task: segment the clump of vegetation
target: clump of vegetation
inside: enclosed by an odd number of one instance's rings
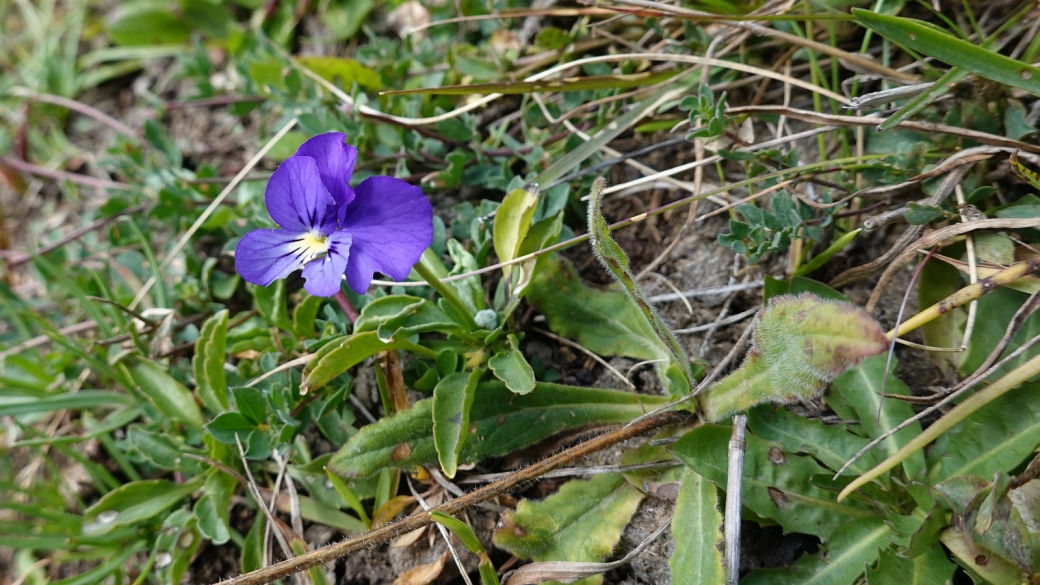
[[[268,582],[555,582],[756,583],[1034,582],[1040,579],[1040,409],[1034,380],[1040,372],[1039,177],[1040,15],[1035,3],[959,4],[940,12],[927,4],[697,2],[689,8],[642,0],[534,8],[511,0],[430,4],[339,0],[311,3],[203,0],[151,3],[62,1],[0,5],[0,153],[0,542],[6,580],[21,584]],[[742,525],[757,524],[762,546],[739,546]]]

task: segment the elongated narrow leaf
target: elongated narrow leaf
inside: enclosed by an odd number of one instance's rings
[[[863,574],[866,566],[878,559],[879,551],[888,548],[891,529],[879,518],[865,518],[850,522],[835,530],[825,549],[816,554],[803,556],[790,567],[755,571],[741,580],[741,585],[788,585],[795,583],[802,585],[851,585]]]
[[[621,285],[628,298],[638,309],[666,350],[672,365],[679,371],[685,384],[685,390],[681,388],[671,389],[673,394],[684,395],[694,388],[695,384],[684,349],[668,326],[651,304],[632,274],[627,255],[621,247],[611,238],[609,225],[602,214],[602,196],[605,185],[604,178],[597,178],[592,187],[588,209],[588,227],[593,250],[603,266]]]
[[[882,382],[884,378],[887,355],[879,355],[866,360],[858,366],[834,380],[834,387],[845,403],[853,408],[860,422],[859,426],[868,438],[875,439],[914,415],[910,403],[891,398],[883,399],[881,395]],[[888,456],[897,451],[920,432],[920,425],[915,423],[888,438],[876,447],[880,456]],[[908,477],[913,477],[925,468],[924,454],[918,453],[904,461],[904,468]],[[897,378],[889,372],[885,393],[891,395],[910,395],[910,390]],[[891,372],[896,368],[894,358]]]
[[[195,346],[195,355],[193,359],[193,368],[196,381],[196,392],[202,402],[210,411],[219,412],[228,409],[227,388],[224,366],[225,361],[227,328],[229,312],[223,309],[207,319],[204,323]]]
[[[557,493],[539,502],[524,500],[519,503],[516,510],[506,512],[494,534],[495,545],[520,557],[541,561],[601,561],[612,552],[620,537],[622,531],[637,508],[644,495],[625,480],[622,474],[598,474],[587,480],[573,480],[564,484]]]
[[[535,184],[528,184],[521,188],[515,189],[506,195],[496,212],[493,231],[494,248],[500,262],[507,262],[515,258],[520,247],[527,235],[538,201],[539,186]],[[512,273],[513,266],[503,266],[503,272],[508,279]]]
[[[1040,384],[1024,384],[980,408],[970,415],[965,422],[940,439],[940,448],[929,450],[929,483],[934,484],[958,475],[975,475],[989,479],[998,471],[1010,472],[1029,456],[1040,442],[1040,402],[1036,398],[1040,392]]]
[[[633,87],[642,87],[666,80],[678,74],[678,69],[669,71],[597,76],[575,77],[552,80],[503,82],[445,86],[432,88],[409,89],[381,92],[386,95],[426,94],[443,95],[485,95],[493,93],[508,95],[515,95],[539,92],[557,92],[580,91],[603,89],[621,89]]]
[[[723,545],[723,517],[719,510],[719,500],[716,486],[702,476],[691,470],[687,470],[679,491],[672,523],[672,532],[676,545],[669,561],[673,585],[696,585],[725,583],[722,549]]]
[[[84,520],[90,524],[84,527],[84,532],[99,534],[107,532],[113,528],[156,517],[160,513],[184,498],[203,485],[203,479],[199,477],[180,485],[168,480],[146,480],[128,483],[108,493],[84,512]]]
[[[504,455],[570,428],[591,424],[626,422],[665,402],[664,398],[638,395],[616,391],[539,383],[536,390],[527,395],[515,395],[498,381],[478,384],[477,397],[470,412],[470,431],[459,458],[460,463],[477,461],[486,457]],[[351,438],[329,463],[329,469],[342,476],[368,476],[388,467],[431,463],[438,460],[433,436],[432,399],[416,402],[410,409],[367,426]]]
[[[29,397],[0,397],[0,416],[11,416],[30,413],[47,412],[64,409],[77,410],[104,407],[127,406],[138,404],[138,400],[132,396],[119,392],[114,392],[95,390],[82,390],[75,393],[63,393],[43,398]]]
[[[376,331],[367,331],[334,340],[323,347],[304,370],[304,379],[301,385],[301,392],[306,393],[320,388],[349,369],[371,356],[382,351],[405,348],[415,351],[424,349],[400,337],[395,337],[391,343],[380,340]],[[435,357],[435,354],[427,356]]]
[[[852,9],[853,13],[859,22],[892,41],[906,48],[940,60],[952,66],[959,67],[985,78],[1040,95],[1040,69],[962,40],[924,22],[901,17],[884,15],[861,9]]]
[[[448,478],[454,478],[459,464],[458,458],[469,432],[470,412],[476,392],[477,384],[484,372],[478,368],[468,372],[455,372],[440,380],[434,390],[432,400],[434,444],[437,450],[440,466]]]
[[[740,368],[705,391],[701,400],[702,410],[708,421],[717,421],[761,403],[791,403],[816,398],[835,377],[868,357],[885,351],[889,344],[879,325],[862,309],[850,303],[824,300],[812,294],[804,293],[798,296],[783,295],[770,298],[768,307],[759,313],[754,324],[753,346]]]
[[[127,367],[131,378],[143,394],[170,420],[181,422],[197,428],[201,427],[204,422],[202,414],[191,392],[156,363],[142,358],[132,358],[128,360]]]
[[[873,516],[874,512],[855,502],[839,504],[835,501],[836,494],[817,487],[805,478],[827,474],[827,470],[810,457],[795,455],[785,451],[780,443],[763,440],[749,433],[746,438],[746,449],[743,480],[743,505],[762,517],[773,519],[789,531],[813,534],[826,541],[837,528],[854,520]],[[690,431],[668,449],[695,471],[721,487],[725,487],[728,466],[727,451],[730,434],[730,427],[709,424]]]

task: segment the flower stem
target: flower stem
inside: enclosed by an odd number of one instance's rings
[[[437,292],[448,302],[452,305],[465,321],[469,331],[476,331],[478,327],[470,311],[458,296],[452,287],[444,283],[421,261],[413,266],[414,270]]]
[[[359,316],[359,314],[357,310],[346,296],[342,290],[336,293],[333,297],[336,302],[351,324],[354,324]]]

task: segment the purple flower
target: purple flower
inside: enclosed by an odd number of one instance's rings
[[[266,286],[302,267],[306,291],[315,296],[331,296],[340,291],[340,282],[344,274],[351,288],[360,295],[366,292],[375,272],[379,271],[396,280],[403,280],[433,239],[432,208],[421,189],[396,178],[385,176],[370,176],[353,189],[349,182],[356,161],[357,149],[344,143],[345,134],[333,132],[313,137],[305,142],[293,156],[285,160],[272,175],[265,194],[265,202],[272,219],[283,229],[259,229],[247,233],[238,244],[235,255],[236,268],[245,280],[257,285]]]

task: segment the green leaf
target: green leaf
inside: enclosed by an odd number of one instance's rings
[[[457,537],[462,544],[475,554],[478,554],[486,552],[472,528],[466,523],[440,511],[432,511],[430,514],[434,521],[445,526]]]
[[[253,523],[247,534],[241,552],[241,571],[244,573],[255,571],[263,567],[263,560],[264,538],[266,518],[263,513],[255,514]]]
[[[722,551],[723,545],[723,517],[719,510],[719,500],[716,486],[697,473],[687,470],[683,479],[676,502],[671,529],[676,544],[669,562],[673,585],[708,585],[726,582]]]
[[[254,388],[239,387],[233,389],[233,393],[237,409],[246,419],[255,424],[259,425],[265,422],[267,414],[267,399],[261,391]]]
[[[741,585],[788,585],[794,583],[802,585],[852,585],[863,573],[866,565],[878,559],[879,550],[887,549],[890,544],[888,540],[892,530],[879,518],[864,518],[852,521],[836,529],[824,549],[818,553],[801,557],[790,567],[755,571],[741,580]],[[892,581],[891,583],[903,585],[902,581]]]
[[[127,360],[127,369],[131,378],[140,390],[159,410],[168,419],[181,422],[196,428],[202,427],[204,420],[202,414],[191,392],[154,362],[142,358],[132,357]]]
[[[293,314],[293,331],[298,337],[306,339],[315,336],[315,327],[317,314],[325,298],[307,295],[294,309]]]
[[[675,396],[683,396],[689,393],[696,385],[689,367],[689,362],[684,349],[666,323],[660,316],[636,281],[631,271],[628,257],[622,248],[611,238],[609,225],[602,214],[602,194],[606,183],[602,178],[598,178],[591,189],[588,207],[588,227],[593,250],[602,265],[615,280],[620,283],[630,302],[635,305],[666,351],[671,364],[683,375],[685,384],[679,387],[672,386],[668,390]]]
[[[493,230],[493,241],[496,254],[501,262],[507,262],[516,257],[518,251],[528,232],[538,201],[538,184],[528,184],[521,188],[515,189],[506,195],[496,212]],[[504,266],[502,270],[507,280],[512,273],[513,266]]]
[[[813,399],[820,394],[831,380],[869,356],[884,352],[889,344],[879,325],[861,308],[850,303],[826,301],[810,293],[804,293],[798,296],[783,295],[770,298],[766,309],[759,313],[754,325],[753,344],[742,367],[705,390],[700,402],[704,416],[710,421],[717,421],[764,402],[791,403]]]
[[[502,517],[493,537],[495,545],[519,557],[539,561],[561,561],[600,562],[612,552],[629,520],[635,512],[644,495],[625,480],[622,474],[597,474],[590,479],[572,480],[564,484],[557,493],[539,502],[522,500],[514,511],[507,511]]]
[[[287,306],[287,297],[285,279],[280,279],[268,286],[253,286],[252,290],[256,308],[266,321],[271,325],[290,332],[292,328]]]
[[[747,438],[742,489],[743,505],[761,517],[772,519],[781,524],[786,531],[813,534],[826,541],[837,528],[854,520],[873,516],[873,512],[854,502],[836,503],[836,494],[818,487],[807,480],[813,476],[828,474],[827,470],[810,457],[791,454],[785,451],[780,443],[766,441],[748,433]],[[689,432],[668,449],[695,471],[721,488],[725,487],[728,464],[727,451],[731,427],[708,424]]]
[[[901,585],[944,585],[952,580],[957,569],[957,565],[947,560],[946,556],[938,546],[933,546],[925,554],[909,559],[904,558],[889,550],[882,553],[876,565],[867,565],[866,570],[866,585],[890,585],[895,582]]]
[[[131,482],[109,492],[84,512],[84,521],[90,524],[84,525],[84,532],[91,534],[103,534],[116,527],[135,523],[144,520],[153,519],[165,510],[183,499],[203,485],[203,479],[199,477],[181,484],[161,479]]]
[[[196,384],[196,393],[206,408],[213,412],[220,412],[228,408],[226,376],[224,370],[228,319],[229,311],[221,310],[205,321],[195,345],[195,355],[192,362]]]
[[[214,438],[224,444],[237,445],[236,437],[242,441],[244,446],[248,435],[257,429],[257,425],[249,420],[241,414],[237,412],[225,412],[206,425],[207,430],[212,434]]]
[[[378,352],[404,348],[424,356],[432,358],[437,354],[397,336],[389,344],[379,339],[376,330],[342,337],[338,340],[331,341],[322,348],[304,370],[300,393],[307,393],[320,388],[355,365]]]
[[[328,81],[348,90],[356,83],[360,86],[373,91],[377,91],[383,88],[382,78],[376,71],[353,59],[341,57],[321,56],[299,56],[294,59],[302,65]]]
[[[881,389],[887,355],[879,355],[866,360],[858,366],[835,379],[833,386],[838,391],[827,399],[836,401],[839,397],[854,410],[860,422],[859,427],[868,438],[876,439],[914,415],[912,407],[909,403],[896,399],[881,399]],[[920,432],[920,424],[914,423],[886,439],[874,448],[879,456],[886,457],[897,451]],[[902,463],[907,477],[913,478],[926,468],[923,454],[918,452]],[[890,372],[884,394],[893,395],[910,395],[910,389]],[[894,358],[891,372],[896,371]]]
[[[632,87],[641,87],[662,82],[677,75],[681,70],[671,70],[659,72],[647,72],[627,74],[579,77],[533,81],[510,81],[399,90],[384,92],[388,95],[424,94],[443,95],[485,95],[495,93],[507,95],[515,95],[539,92],[571,92],[604,89],[622,89]]]
[[[940,207],[923,205],[910,201],[907,205],[909,211],[906,215],[906,221],[911,224],[916,225],[923,225],[945,217],[945,213]]]
[[[325,472],[327,478],[332,485],[336,492],[358,516],[363,524],[367,526],[371,526],[371,521],[365,509],[360,500],[352,489],[339,477],[326,467]]]
[[[667,359],[668,353],[636,307],[631,304],[625,294],[619,291],[603,291],[585,287],[569,262],[563,259],[547,263],[534,278],[527,295],[527,300],[546,316],[550,327],[555,333],[575,340],[594,353],[605,356],[621,355],[642,360]]]
[[[981,407],[939,439],[936,447],[928,451],[929,483],[935,484],[949,478],[961,475],[974,475],[991,479],[997,471],[1011,472],[1032,453],[1040,441],[1040,403],[1036,399],[1040,388],[1040,384],[1024,384]]]
[[[628,421],[665,402],[664,398],[607,390],[539,383],[535,391],[526,395],[514,395],[499,381],[479,383],[470,416],[470,432],[459,458],[460,462],[472,462],[488,457],[504,455],[570,428],[591,424]],[[361,428],[330,461],[329,468],[339,475],[351,477],[369,476],[385,468],[424,464],[438,460],[433,436],[432,398],[418,402],[406,411]]]
[[[150,432],[140,425],[131,425],[127,431],[127,441],[139,455],[158,467],[170,470],[179,470],[193,475],[198,473],[202,470],[199,462],[183,455],[183,451],[190,451],[186,446],[179,445],[169,435]]]
[[[861,9],[853,8],[852,12],[859,22],[890,40],[908,49],[913,50],[994,81],[1040,95],[1040,69],[957,38],[929,24],[912,19],[884,15]]]
[[[867,444],[868,440],[854,434],[844,425],[824,424],[820,419],[808,419],[784,408],[774,409],[766,404],[751,409],[748,413],[748,428],[754,435],[767,440],[780,442],[786,452],[810,455],[833,471],[837,471],[854,455]],[[858,475],[872,468],[879,461],[877,453],[871,451],[851,465],[844,473]]]
[[[440,380],[433,391],[432,406],[433,436],[440,466],[448,478],[454,478],[458,468],[459,456],[470,429],[470,413],[478,383],[483,374],[483,369],[477,368],[468,373],[464,372],[454,372]]]
[[[517,394],[527,394],[535,388],[536,383],[534,371],[519,349],[517,339],[514,334],[509,334],[507,339],[509,348],[499,352],[490,358],[489,363],[490,368],[498,379],[504,382],[509,390]]]
[[[156,45],[185,43],[189,38],[192,31],[191,25],[168,10],[162,9],[151,3],[142,3],[141,5],[123,4],[117,12],[115,20],[106,27],[106,31],[115,43],[121,45]]]
[[[131,406],[138,404],[138,400],[132,396],[119,392],[114,392],[95,390],[81,390],[75,393],[69,392],[41,398],[35,397],[20,397],[0,396],[0,416],[12,416],[30,413],[51,412],[64,409],[73,410],[84,410],[102,407]]]
[[[389,342],[396,338],[406,338],[421,332],[438,331],[447,332],[457,330],[459,325],[428,300],[406,295],[392,295],[375,300],[365,306],[355,325],[355,333],[377,330],[380,341]]]
[[[978,546],[956,527],[952,527],[943,532],[940,537],[941,541],[953,554],[958,562],[968,573],[976,583],[986,583],[990,585],[1020,585],[1023,581],[1021,569],[1011,562],[998,555],[990,554],[983,554]]]
[[[223,544],[230,540],[230,520],[231,498],[237,486],[237,482],[235,478],[219,470],[213,470],[208,476],[203,490],[205,494],[195,503],[194,512],[198,520],[198,528],[201,533],[215,544]]]
[[[373,0],[339,0],[330,3],[321,16],[321,20],[336,36],[338,40],[343,41],[352,38],[361,27],[374,5]]]
[[[958,290],[960,281],[958,277],[957,269],[942,262],[927,262],[922,269],[918,288],[918,307],[929,307],[941,301]],[[966,310],[960,306],[946,312],[930,322],[923,325],[921,329],[925,344],[929,346],[953,348],[961,345],[963,337],[963,328],[966,321]],[[941,368],[948,375],[953,374],[964,359],[964,352],[929,352],[929,359]]]

